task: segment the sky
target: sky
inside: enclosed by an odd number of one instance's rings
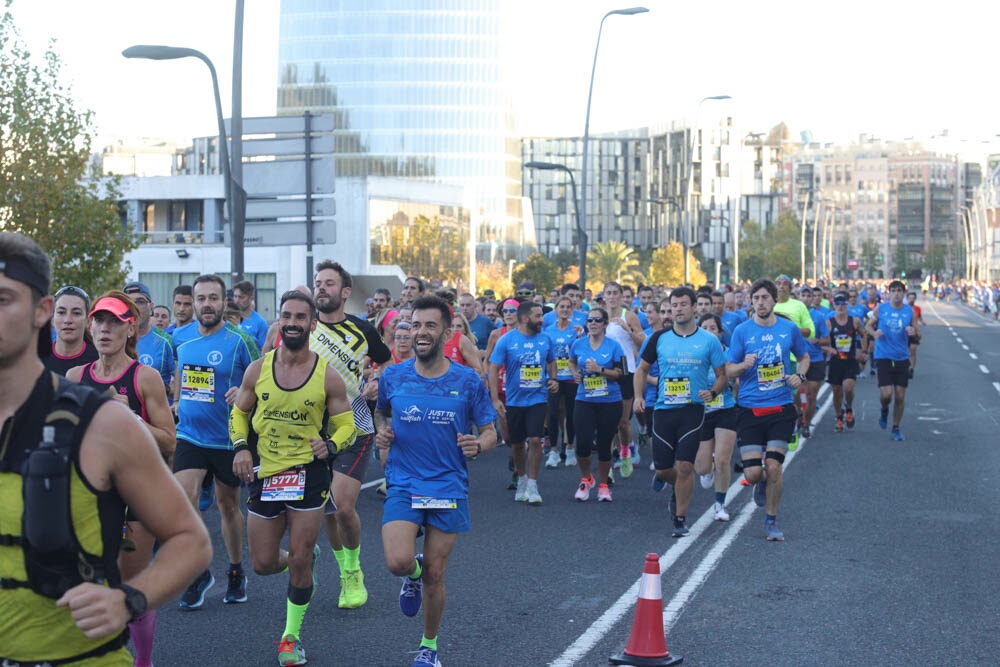
[[[732,113],[742,131],[764,132],[784,121],[796,139],[806,130],[819,142],[850,141],[863,133],[884,139],[925,138],[944,132],[975,145],[1000,134],[993,27],[1000,16],[1000,6],[973,0],[951,0],[946,3],[904,3],[899,0],[842,0],[838,2],[703,0],[635,0],[651,11],[636,16],[612,16],[605,21],[595,75],[591,116],[591,133],[695,120],[709,113]],[[80,106],[94,111],[99,146],[114,138],[162,137],[180,141],[217,132],[209,74],[201,62],[191,59],[161,62],[125,59],[120,52],[132,44],[162,44],[195,48],[209,55],[218,69],[224,116],[230,115],[234,0],[14,0],[11,10],[24,39],[39,55],[52,38],[64,64],[63,74]],[[630,0],[501,0],[508,35],[506,67],[519,134],[526,136],[580,136],[583,132],[590,72],[601,16],[613,9],[631,6]],[[243,117],[274,115],[276,97],[279,0],[245,0]],[[699,103],[704,97],[728,94],[730,101]]]

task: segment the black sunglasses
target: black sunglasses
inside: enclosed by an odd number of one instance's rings
[[[834,300],[834,305],[847,305],[848,302],[845,300]]]
[[[55,293],[54,299],[57,300],[64,295],[69,295],[78,297],[84,299],[88,304],[90,301],[90,297],[85,291],[78,287],[74,286],[64,286]]]
[[[586,318],[586,323],[603,323],[607,321],[606,319],[597,317],[590,317]]]

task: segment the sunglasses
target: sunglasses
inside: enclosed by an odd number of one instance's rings
[[[847,305],[848,302],[845,300],[834,300],[834,305]]]
[[[589,317],[585,319],[587,323],[603,323],[607,321],[603,318],[593,318]]]
[[[516,313],[518,309],[514,308],[506,308],[501,310],[501,312],[506,313]]]
[[[78,287],[74,286],[65,286],[57,291],[54,296],[54,300],[58,300],[62,295],[69,295],[78,297],[84,299],[88,304],[90,301],[90,297],[85,291]]]

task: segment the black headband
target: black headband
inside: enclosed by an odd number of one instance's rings
[[[38,291],[43,296],[49,294],[50,282],[48,278],[34,269],[28,261],[21,257],[11,257],[4,259],[0,259],[0,271],[10,279],[24,283]]]

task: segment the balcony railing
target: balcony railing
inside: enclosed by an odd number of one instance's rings
[[[139,232],[141,243],[146,244],[166,244],[177,245],[200,244],[224,244],[224,232],[220,230],[212,233],[200,231],[169,231]]]

